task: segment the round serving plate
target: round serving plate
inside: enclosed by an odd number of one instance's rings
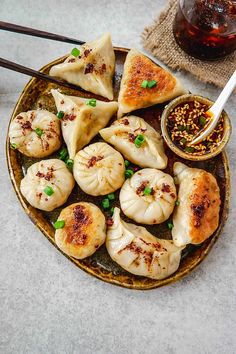
[[[192,167],[198,167],[206,170],[212,173],[216,178],[220,187],[221,197],[220,223],[218,228],[214,234],[207,240],[199,246],[188,245],[182,253],[182,257],[179,269],[171,276],[163,280],[155,280],[130,274],[117,265],[109,256],[104,245],[91,256],[83,260],[79,260],[66,256],[68,258],[81,269],[94,276],[104,281],[127,288],[145,290],[155,288],[169,284],[180,279],[194,269],[207,255],[219,236],[227,218],[230,193],[230,177],[227,157],[225,152],[209,160],[200,162],[186,161],[181,159],[165,146],[169,161],[167,167],[164,171],[173,175],[172,166],[175,161],[181,161]],[[20,183],[29,166],[39,160],[26,157],[21,154],[17,151],[10,148],[9,143],[9,138],[7,133],[6,153],[10,177],[18,198],[26,213],[33,222],[43,233],[52,244],[56,247],[54,236],[54,229],[52,224],[57,218],[62,208],[75,202],[84,201],[92,202],[101,208],[101,203],[102,197],[95,197],[87,195],[76,185],[68,200],[62,207],[58,208],[51,212],[44,212],[34,208],[24,199],[20,191]],[[38,108],[47,109],[52,112],[56,113],[56,108],[50,90],[59,86],[34,78],[28,82],[19,98],[12,114],[11,120],[19,113],[25,111]],[[158,105],[136,111],[131,113],[142,117],[157,130],[160,131],[160,117],[165,105]],[[117,100],[124,63],[128,50],[124,48],[119,48],[115,47],[116,63],[116,71],[114,81],[115,100]],[[143,225],[154,235],[160,238],[171,239],[171,235],[166,222],[159,225],[149,226]],[[63,93],[78,96],[89,98],[94,97],[106,101],[106,99],[84,91],[82,89],[74,90],[68,89],[61,86],[60,89]],[[48,64],[40,70],[47,74],[52,66],[65,60],[65,56],[56,60]],[[119,191],[117,191],[115,205],[119,207]],[[122,213],[122,218],[126,221],[135,223],[126,217]],[[91,143],[101,140],[101,137],[96,136]],[[57,153],[48,157],[57,157]]]

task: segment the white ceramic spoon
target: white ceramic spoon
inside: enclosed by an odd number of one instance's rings
[[[235,71],[229,80],[217,99],[211,108],[206,112],[211,118],[210,122],[205,129],[190,142],[189,141],[188,145],[193,145],[198,143],[205,139],[208,135],[209,136],[216,126],[218,122],[225,104],[236,86],[236,69]]]

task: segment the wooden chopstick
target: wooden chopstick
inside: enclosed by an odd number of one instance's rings
[[[82,45],[86,42],[80,40],[60,35],[31,28],[18,25],[1,21],[0,22],[0,29],[12,32],[19,33],[36,37],[39,37],[52,40],[70,43]]]
[[[21,65],[11,61],[1,58],[0,59],[0,66],[10,70],[22,73],[29,76],[44,80],[66,87],[76,90],[79,90],[78,86],[71,84],[61,80],[48,75],[38,71],[32,69]]]

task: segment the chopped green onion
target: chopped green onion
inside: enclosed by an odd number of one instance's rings
[[[106,198],[102,200],[102,206],[104,209],[108,209],[110,207],[110,203],[108,198]]]
[[[172,230],[174,226],[172,221],[169,221],[167,224],[168,229],[171,230]]]
[[[148,88],[152,88],[152,87],[156,86],[157,83],[156,80],[155,80],[148,81],[148,85],[147,83]]]
[[[143,135],[139,135],[135,138],[134,143],[137,148],[140,148],[142,144],[143,144],[145,140],[145,136]]]
[[[96,99],[92,98],[93,99],[89,99],[86,103],[88,105],[93,106],[91,107],[96,107]]]
[[[181,125],[178,125],[177,128],[179,131],[184,131],[185,130],[185,126]]]
[[[111,215],[115,214],[114,213],[114,208],[113,206],[110,210]]]
[[[134,173],[133,170],[129,169],[128,168],[125,172],[125,178],[131,178]]]
[[[149,80],[143,80],[141,84],[141,87],[144,88],[151,88],[157,85],[157,81],[156,80],[152,80],[148,81]]]
[[[147,80],[143,80],[141,84],[142,89],[143,88],[147,88],[148,84],[148,81]]]
[[[180,144],[181,142],[184,146],[186,144],[187,140],[184,138],[183,137],[180,141]]]
[[[188,153],[192,153],[196,150],[194,149],[196,148],[188,146],[186,147],[185,147],[184,151]]]
[[[60,229],[64,228],[65,224],[65,221],[63,220],[57,220],[54,224],[54,228],[56,229]]]
[[[151,194],[152,189],[149,187],[145,187],[145,190],[144,188],[143,194],[147,196]]]
[[[75,57],[78,57],[80,54],[80,50],[75,47],[75,49],[74,47],[71,51],[71,55]]]
[[[185,131],[186,130],[188,133],[190,130],[190,125],[186,125]]]
[[[175,203],[177,207],[178,206],[180,205],[180,201],[178,200],[177,199]]]
[[[13,143],[10,143],[10,147],[14,150],[17,149],[17,144]]]
[[[115,199],[115,194],[113,193],[108,194],[107,196],[110,201],[114,201]]]
[[[204,126],[206,123],[206,118],[204,116],[200,116],[199,120],[199,124],[202,126]]]
[[[74,163],[75,162],[71,159],[67,159],[66,162],[67,167],[71,170],[72,170]]]
[[[62,148],[59,153],[59,159],[65,161],[66,160],[68,156],[68,152],[67,148]]]
[[[44,191],[46,195],[51,196],[54,192],[54,191],[51,186],[46,186],[48,187],[45,187]]]
[[[128,167],[130,164],[131,163],[127,160],[125,160],[124,163],[125,163],[125,167]]]
[[[59,111],[57,114],[57,116],[60,120],[61,119],[63,118],[65,113],[63,111]]]
[[[36,127],[35,132],[40,138],[42,136],[44,132],[43,131],[42,129],[38,128],[37,129]]]

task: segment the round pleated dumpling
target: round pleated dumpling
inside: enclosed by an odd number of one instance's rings
[[[172,240],[166,240],[160,239],[152,235],[143,227],[124,222],[120,217],[120,210],[115,208],[112,220],[108,227],[106,242],[106,248],[111,258],[124,269],[133,274],[159,280],[167,277],[174,273],[179,267],[181,256],[181,252],[184,247],[180,248],[174,245]]]
[[[121,187],[125,179],[124,175],[125,169],[124,160],[121,154],[107,144],[102,142],[98,142],[87,146],[76,154],[74,161],[73,173],[76,181],[81,189],[86,193],[95,196],[108,194],[116,190]]]
[[[148,169],[143,169],[135,173],[131,178],[126,180],[120,191],[120,205],[125,215],[139,223],[148,224],[158,224],[163,222],[168,219],[174,209],[176,198],[176,190],[173,178],[169,175],[159,170],[146,168]]]
[[[23,154],[30,157],[40,158],[45,157],[51,154],[60,148],[61,142],[60,126],[60,122],[56,115],[46,110],[31,110],[33,111],[23,112],[17,115],[11,123],[9,131],[10,142],[12,147],[19,150]]]
[[[30,205],[36,208],[47,211],[51,211],[65,203],[69,196],[74,186],[74,179],[71,173],[64,162],[58,159],[51,159],[47,160],[43,160],[39,162],[35,163],[29,167],[25,176],[21,181],[20,188],[21,192]]]
[[[82,259],[91,255],[104,243],[106,236],[106,224],[104,215],[97,206],[91,203],[81,202],[70,205],[61,211],[57,223],[54,224],[56,228],[59,227],[55,233],[55,241],[57,245],[64,253],[77,259]]]

